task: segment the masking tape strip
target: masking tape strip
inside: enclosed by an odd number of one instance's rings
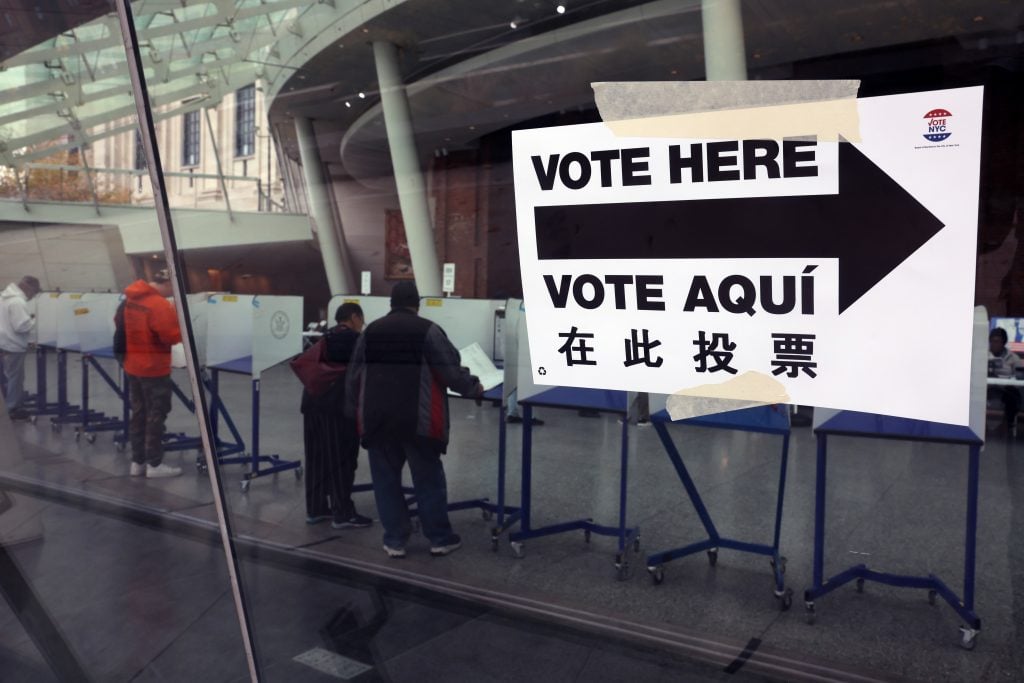
[[[760,372],[748,371],[727,381],[717,384],[706,384],[679,390],[667,398],[666,410],[674,421],[757,406],[788,403],[790,399],[783,385],[771,376]]]
[[[825,80],[821,81],[783,81],[594,83],[595,98],[603,121],[617,136],[710,139],[775,139],[813,136],[822,141],[833,141],[841,138],[853,142],[860,142],[859,118],[856,101],[859,80]]]

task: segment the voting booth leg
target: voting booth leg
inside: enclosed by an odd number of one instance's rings
[[[127,422],[117,417],[109,416],[102,412],[94,411],[89,408],[89,400],[91,392],[90,371],[90,366],[94,369],[107,386],[113,390],[116,396],[122,398],[122,392],[116,383],[92,354],[83,354],[82,361],[82,403],[81,424],[75,427],[75,440],[79,441],[84,435],[88,443],[94,443],[96,439],[96,434],[101,431],[111,431],[127,429]]]
[[[96,439],[96,432],[107,431],[128,431],[128,404],[125,399],[125,392],[128,386],[124,379],[124,370],[119,368],[120,386],[106,370],[94,355],[88,353],[83,355],[82,374],[82,403],[83,417],[82,424],[75,428],[75,441],[79,440],[85,433],[85,440],[92,444]],[[108,386],[121,401],[122,409],[120,417],[109,416],[102,413],[95,413],[89,410],[89,399],[92,385],[89,370],[90,366],[107,387]]]
[[[244,452],[245,448],[244,441],[233,420],[224,405],[219,393],[219,373],[213,369],[208,375],[204,374],[202,379],[204,387],[210,394],[210,400],[208,406],[211,429],[218,464],[245,463],[250,462],[248,457],[229,459],[230,456]],[[205,473],[209,470],[206,460],[201,450],[196,457],[195,465],[199,473]],[[220,437],[221,418],[231,434],[232,441],[226,441]]]
[[[976,547],[978,477],[980,454],[980,445],[971,445],[968,464],[964,588],[963,597],[959,596],[941,579],[933,574],[922,576],[899,575],[873,570],[864,564],[855,565],[827,579],[823,579],[823,570],[826,468],[827,458],[827,435],[819,433],[816,481],[813,586],[804,592],[808,624],[816,621],[815,600],[851,582],[856,582],[858,593],[863,591],[865,582],[872,582],[895,587],[927,590],[929,603],[934,605],[937,597],[942,597],[965,622],[959,629],[959,643],[964,649],[974,650],[982,623],[974,610],[974,591]]]
[[[719,549],[724,548],[769,557],[774,579],[774,596],[779,602],[780,609],[786,612],[792,605],[792,590],[785,587],[784,580],[786,561],[779,553],[780,532],[788,458],[789,434],[784,434],[780,464],[779,490],[776,504],[773,540],[770,545],[752,543],[721,537],[700,495],[664,422],[658,421],[653,423],[660,440],[707,534],[707,539],[674,549],[653,553],[647,556],[647,570],[655,586],[664,582],[664,563],[701,552],[706,552],[710,566],[716,566]]]
[[[506,501],[507,435],[507,429],[504,410],[499,420],[498,467],[498,484],[497,503],[495,511],[496,517],[496,524],[491,531],[492,551],[498,552],[500,536],[521,520],[521,512],[519,508],[506,505]]]
[[[251,393],[252,428],[249,454],[221,456],[222,448],[218,448],[218,465],[240,463],[249,465],[249,471],[243,474],[241,489],[243,493],[248,492],[253,479],[293,469],[296,479],[301,479],[303,472],[301,461],[284,460],[278,455],[261,454],[259,448],[260,412],[260,379],[253,377]],[[216,396],[217,409],[233,433],[236,433],[230,417],[219,398]],[[211,379],[211,388],[217,386],[217,380]],[[214,369],[213,378],[218,373]],[[269,466],[261,467],[262,463]]]
[[[619,525],[612,527],[596,524],[591,518],[579,519],[550,525],[535,529],[531,526],[530,513],[532,490],[532,404],[522,403],[523,412],[522,475],[519,531],[509,533],[510,546],[515,557],[520,559],[525,557],[525,540],[579,530],[584,531],[584,540],[589,544],[592,534],[616,537],[618,541],[618,552],[615,558],[616,579],[625,580],[630,575],[626,549],[632,547],[633,552],[639,552],[638,529],[626,527],[626,468],[628,463],[628,421],[624,415],[622,446],[620,462],[621,467]]]
[[[68,384],[67,379],[68,371],[67,350],[58,349],[58,413],[51,418],[51,427],[54,432],[59,432],[63,424],[80,424],[85,417],[87,409],[70,403],[68,397]],[[83,373],[86,371],[83,366]]]
[[[55,402],[48,402],[48,392],[47,349],[43,346],[37,346],[35,350],[36,370],[36,391],[31,405],[26,405],[26,409],[30,413],[33,424],[38,416],[53,415],[59,413],[59,404]]]

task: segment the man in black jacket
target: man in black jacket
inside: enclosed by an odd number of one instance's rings
[[[419,294],[413,282],[399,282],[391,292],[391,313],[367,326],[357,345],[348,368],[347,405],[355,414],[363,445],[367,448],[379,516],[384,529],[384,550],[393,558],[405,557],[411,526],[401,483],[404,464],[409,463],[422,530],[431,544],[430,553],[435,556],[446,555],[461,547],[461,539],[452,529],[447,512],[447,486],[441,456],[446,450],[449,438],[448,387],[464,396],[480,397],[484,391],[478,379],[460,364],[459,353],[439,326],[418,316]]]

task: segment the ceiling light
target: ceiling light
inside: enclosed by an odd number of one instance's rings
[[[357,96],[361,99],[365,99],[365,93],[363,92],[359,92]]]
[[[516,21],[514,20],[512,21],[511,21],[509,25],[512,30],[513,28],[513,30],[518,28],[518,25]]]
[[[345,104],[345,105],[347,108],[351,108],[351,106],[352,106],[350,102],[346,101]]]
[[[566,10],[565,6],[560,4],[556,8],[556,12],[559,14],[564,14]]]

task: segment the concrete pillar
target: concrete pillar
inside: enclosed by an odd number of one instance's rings
[[[702,0],[702,13],[703,35],[706,77],[708,81],[727,80],[747,80],[746,55],[742,18],[741,0]]]
[[[441,271],[437,256],[425,183],[415,143],[410,110],[399,67],[398,49],[394,44],[374,41],[373,45],[382,106],[398,196],[417,286],[422,296],[439,296],[441,292]]]
[[[346,246],[334,224],[330,205],[331,199],[327,189],[327,179],[324,174],[312,123],[308,118],[295,118],[295,126],[307,197],[308,209],[316,224],[322,257],[331,295],[357,293],[354,276]]]

